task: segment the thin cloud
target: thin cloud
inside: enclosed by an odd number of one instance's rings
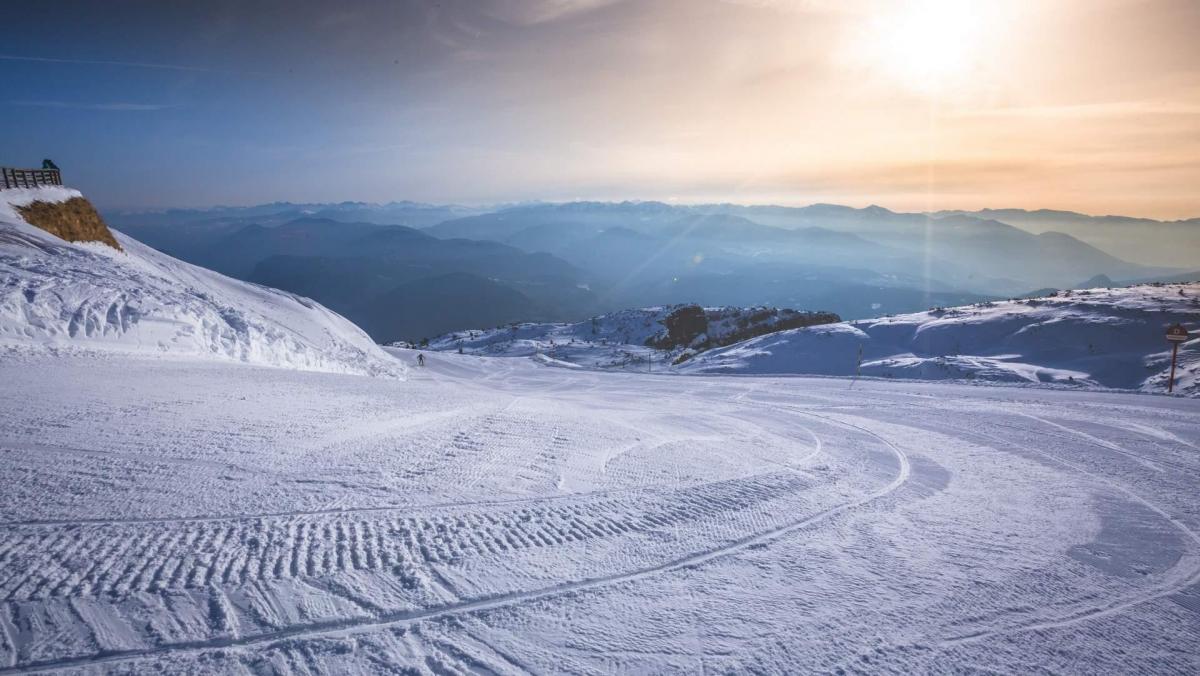
[[[999,107],[995,108],[960,111],[954,111],[943,115],[947,117],[974,118],[1096,118],[1153,115],[1181,115],[1192,116],[1200,114],[1200,105],[1190,105],[1185,103],[1156,101],[1128,101],[1124,102],[1093,103],[1064,105]]]
[[[506,22],[524,25],[533,25],[546,23],[598,9],[625,1],[621,0],[498,0],[484,11]]]
[[[142,68],[168,70],[196,72],[216,72],[212,69],[203,67],[172,64],[104,60],[72,59],[11,55],[0,54],[0,60],[13,61],[92,65],[97,65]]]
[[[45,100],[14,100],[7,103],[18,106],[103,111],[128,112],[151,111],[158,111],[180,107],[176,104],[148,104],[128,102],[90,103]]]

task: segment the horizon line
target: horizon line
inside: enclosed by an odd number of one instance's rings
[[[134,214],[158,213],[175,210],[206,211],[228,209],[249,209],[273,205],[310,206],[330,206],[353,204],[381,207],[398,204],[410,204],[428,207],[474,209],[490,212],[536,205],[557,206],[588,203],[613,205],[624,204],[661,204],[669,207],[690,208],[710,206],[733,206],[745,208],[759,208],[774,207],[790,209],[802,209],[820,206],[840,207],[857,211],[880,209],[899,215],[918,215],[933,216],[958,214],[977,215],[990,211],[1018,211],[1030,214],[1050,212],[1095,218],[1117,218],[1149,221],[1166,224],[1200,221],[1200,215],[1169,219],[1114,213],[1099,214],[1071,209],[1008,207],[984,207],[976,209],[956,208],[927,211],[908,211],[892,209],[874,202],[861,206],[836,202],[818,201],[802,203],[717,201],[676,201],[668,199],[591,199],[580,198],[559,200],[534,199],[490,202],[426,201],[400,198],[386,201],[348,200],[301,202],[278,200],[238,204],[221,203],[204,205],[149,207],[135,206],[107,206],[103,210]]]

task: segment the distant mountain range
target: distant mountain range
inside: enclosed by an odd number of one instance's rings
[[[163,251],[230,276],[302,294],[333,308],[364,328],[378,340],[414,339],[460,328],[463,318],[471,317],[471,325],[509,322],[530,317],[549,319],[596,305],[589,292],[578,287],[579,272],[566,262],[544,253],[530,253],[496,242],[437,238],[414,228],[306,217],[271,226],[208,221],[158,226],[125,226],[126,232]],[[434,300],[450,304],[443,311],[437,308]]]
[[[105,217],[124,224],[127,228],[219,221],[234,223],[255,222],[262,225],[277,225],[299,218],[326,218],[339,221],[362,222],[386,225],[401,225],[416,228],[428,227],[446,220],[495,210],[495,208],[479,208],[454,205],[438,205],[406,201],[379,204],[347,201],[338,203],[300,203],[280,202],[244,207],[217,207],[194,209],[172,209],[147,211],[117,210],[104,212]]]
[[[1191,260],[1179,252],[1200,251],[1196,243],[1173,248],[1154,240],[1134,246],[1126,240],[1152,240],[1170,231],[1178,241],[1189,242],[1200,233],[1200,221],[1161,222],[1075,214],[1008,210],[922,214],[822,204],[805,207],[667,204],[659,202],[586,202],[526,204],[490,209],[399,202],[382,205],[351,202],[335,204],[273,204],[248,207],[105,214],[113,226],[166,253],[235,277],[307,295],[352,319],[379,341],[414,340],[446,332],[523,321],[575,321],[605,311],[662,304],[753,305],[829,311],[854,319],[1025,295],[1034,289],[1069,288],[1100,274],[1114,280],[1188,279]],[[1113,251],[1134,251],[1142,261],[1178,260],[1180,267],[1129,262],[1095,245],[1095,240],[1113,241]],[[1035,224],[1051,222],[1047,214],[1089,237],[1053,230],[1034,232]]]
[[[1120,216],[1091,216],[1068,211],[1005,209],[986,209],[973,212],[939,212],[939,215],[957,214],[997,220],[1034,232],[1057,231],[1073,236],[1106,251],[1117,252],[1125,259],[1150,265],[1184,267],[1195,269],[1200,263],[1200,218],[1172,221],[1166,221]]]

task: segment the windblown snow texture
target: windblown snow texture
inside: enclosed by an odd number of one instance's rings
[[[1167,327],[1178,322],[1191,330],[1194,338],[1180,347],[1175,392],[1200,396],[1200,282],[1059,291],[1050,296],[938,309],[925,312],[775,332],[691,355],[692,350],[657,350],[647,346],[665,332],[664,320],[673,307],[655,307],[611,313],[578,323],[528,323],[448,334],[431,341],[430,349],[494,356],[534,356],[550,365],[646,371],[650,369],[689,374],[798,375],[869,376],[887,378],[1049,384],[1081,388],[1165,391],[1170,367],[1170,345],[1165,339]],[[732,329],[727,321],[709,325],[715,336]],[[737,308],[714,309],[732,316]]]
[[[702,673],[906,673],[990,671],[1005,673],[1196,673],[1200,658],[1200,516],[1195,499],[1200,473],[1200,400],[1136,395],[919,383],[800,378],[679,377],[544,367],[530,360],[435,353],[406,382],[206,361],[20,353],[0,363],[0,675],[32,669],[78,673]]]
[[[1045,383],[1164,392],[1170,368],[1170,344],[1165,340],[1166,328],[1178,322],[1191,329],[1194,338],[1180,347],[1175,392],[1200,396],[1200,282],[1062,291],[1051,296],[974,305],[775,333],[702,354],[680,370],[691,373],[795,374],[854,375],[861,346],[863,356],[862,375],[890,378],[953,379],[1026,383]]]
[[[0,344],[10,349],[75,349],[190,356],[311,370],[401,376],[405,368],[383,352],[361,330],[343,318],[308,299],[264,287],[240,282],[161,254],[120,233],[115,233],[125,252],[97,243],[71,244],[21,221],[14,207],[36,201],[57,202],[80,196],[77,191],[57,187],[0,192]]]

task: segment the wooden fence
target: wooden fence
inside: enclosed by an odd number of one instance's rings
[[[17,188],[30,188],[45,185],[62,185],[61,172],[57,169],[28,169],[0,168],[0,188],[4,189]]]

